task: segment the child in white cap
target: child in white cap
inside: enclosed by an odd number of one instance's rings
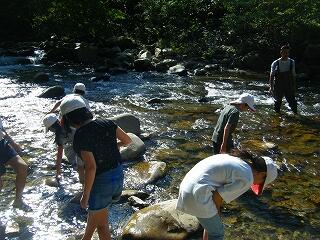
[[[213,154],[225,153],[229,153],[234,147],[233,139],[232,138],[232,134],[236,128],[238,123],[239,119],[240,112],[246,111],[250,111],[255,112],[254,102],[254,98],[251,94],[245,93],[240,95],[238,99],[230,102],[230,104],[225,107],[221,112],[217,122],[212,136],[213,146]]]
[[[54,112],[60,107],[61,103],[65,97],[73,96],[76,95],[81,97],[85,103],[87,108],[90,109],[89,102],[84,96],[86,92],[86,88],[84,84],[82,83],[77,83],[74,85],[73,92],[73,93],[67,95],[63,98],[61,100],[57,101],[53,108],[47,113],[52,113]]]
[[[84,235],[82,239],[90,239],[97,228],[98,234],[100,239],[111,239],[108,220],[108,208],[111,203],[119,200],[122,192],[124,178],[121,155],[120,156],[119,147],[128,145],[132,141],[128,135],[118,126],[113,121],[104,119],[94,119],[92,113],[87,109],[83,100],[78,96],[73,96],[63,100],[60,107],[62,118],[65,122],[65,127],[68,132],[68,127],[72,127],[76,128],[73,144],[74,149],[77,154],[84,162],[85,167],[84,174],[84,184],[83,193],[80,202],[81,207],[88,210],[87,224]]]
[[[43,123],[45,127],[46,132],[50,131],[55,133],[55,142],[57,146],[56,163],[56,177],[59,178],[61,174],[61,164],[62,160],[63,152],[74,169],[78,171],[80,183],[83,183],[83,162],[77,156],[73,149],[73,141],[75,129],[71,129],[71,131],[67,133],[61,125],[63,124],[59,120],[57,116],[53,113],[44,116]]]
[[[181,211],[191,215],[196,216],[200,223],[204,229],[203,240],[222,240],[224,237],[224,228],[221,219],[221,209],[223,201],[228,203],[234,200],[251,188],[256,195],[261,195],[266,185],[275,180],[277,176],[277,165],[268,157],[254,157],[246,153],[239,157],[232,156],[227,154],[219,154],[211,156],[197,163],[185,176],[181,183],[179,191],[179,195],[176,208]]]

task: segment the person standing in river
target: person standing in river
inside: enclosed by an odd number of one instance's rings
[[[196,216],[200,223],[204,229],[203,236],[203,240],[222,240],[224,237],[224,228],[221,219],[221,210],[223,202],[229,203],[243,194],[251,188],[255,195],[261,195],[266,186],[276,179],[277,175],[277,165],[268,157],[255,157],[247,153],[240,153],[238,158],[227,154],[220,154],[211,156],[197,163],[185,176],[180,184],[179,193],[176,209],[191,215]]]
[[[85,103],[87,108],[90,109],[89,103],[87,99],[84,96],[86,92],[86,88],[84,84],[82,83],[76,83],[73,89],[73,93],[69,94],[60,100],[56,102],[56,104],[54,106],[48,113],[53,113],[60,107],[61,103],[65,97],[73,96],[76,95],[81,97]]]
[[[27,170],[28,166],[20,156],[18,156],[22,154],[22,149],[8,134],[3,127],[2,121],[0,117],[0,191],[3,186],[2,176],[5,172],[5,165],[9,165],[15,170],[16,174],[16,180],[15,184],[16,188],[15,200],[13,202],[13,207],[24,209],[29,209],[29,207],[24,203],[22,199],[23,191],[25,186],[27,175]]]
[[[254,102],[254,97],[247,93],[242,93],[237,100],[233,101],[222,110],[220,114],[217,122],[212,136],[213,148],[213,154],[225,153],[229,153],[234,147],[232,136],[233,131],[236,129],[239,119],[240,112],[247,111],[255,111]]]
[[[56,178],[59,179],[61,172],[61,165],[63,153],[63,150],[67,158],[67,159],[73,168],[78,171],[80,183],[83,184],[84,179],[83,175],[84,169],[83,165],[83,161],[79,158],[77,156],[73,149],[73,141],[75,129],[71,129],[71,131],[67,133],[61,124],[57,116],[53,113],[46,115],[43,120],[43,123],[45,127],[46,132],[50,131],[55,133],[55,142],[57,146],[56,163]]]
[[[296,85],[295,61],[289,57],[290,49],[289,45],[283,45],[280,50],[280,58],[274,61],[271,65],[271,69],[269,79],[269,86],[270,84],[269,92],[273,95],[274,99],[274,110],[278,113],[280,113],[281,106],[283,97],[285,97],[290,107],[294,114],[297,114]]]
[[[99,239],[104,239],[111,240],[111,236],[109,228],[108,217],[108,206],[119,199],[122,193],[124,177],[121,156],[119,150],[120,146],[125,146],[131,143],[131,138],[118,126],[112,120],[95,119],[92,114],[87,108],[82,98],[78,96],[73,96],[64,99],[59,107],[65,123],[63,127],[67,128],[74,127],[76,131],[74,136],[73,147],[78,156],[84,161],[85,168],[84,175],[84,184],[82,196],[80,202],[81,207],[88,210],[87,223],[83,240],[91,239],[94,232],[97,228]]]

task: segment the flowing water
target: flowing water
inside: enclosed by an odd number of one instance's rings
[[[4,176],[4,188],[0,193],[0,239],[78,239],[83,232],[86,220],[86,212],[80,208],[78,203],[70,201],[80,190],[77,175],[67,164],[64,165],[62,181],[57,188],[44,184],[54,176],[55,148],[52,134],[45,135],[42,120],[45,113],[51,109],[56,100],[36,97],[50,86],[62,85],[69,94],[76,82],[86,83],[87,91],[86,96],[90,101],[94,114],[101,117],[108,117],[128,112],[140,118],[142,131],[152,134],[151,139],[146,141],[147,150],[142,161],[163,161],[167,163],[167,174],[153,184],[145,186],[137,184],[140,180],[128,175],[125,180],[125,189],[141,189],[151,194],[147,201],[151,204],[177,197],[179,184],[184,175],[195,163],[211,154],[211,136],[214,125],[223,106],[244,92],[251,92],[256,99],[257,113],[241,113],[239,125],[235,133],[235,140],[238,146],[255,152],[273,157],[281,167],[280,175],[271,188],[267,189],[262,197],[257,198],[248,192],[232,203],[225,205],[222,217],[226,227],[226,239],[320,239],[320,169],[319,165],[320,149],[320,116],[320,94],[319,85],[299,82],[299,116],[292,115],[287,105],[283,105],[281,115],[275,114],[272,109],[272,100],[267,92],[267,77],[255,76],[245,76],[231,73],[203,78],[183,78],[171,75],[152,73],[131,73],[114,76],[107,82],[90,82],[89,80],[94,74],[93,69],[76,66],[62,67],[57,65],[49,67],[37,63],[36,58],[42,53],[38,51],[33,65],[18,65],[14,58],[4,57],[0,58],[0,115],[7,130],[14,139],[24,147],[26,154],[23,158],[29,164],[29,172],[23,200],[33,209],[32,213],[11,208],[11,203],[14,197],[14,172],[9,168]],[[112,205],[110,212],[110,222],[114,239],[120,239],[122,227],[134,211],[126,202]],[[45,84],[34,84],[29,82],[37,72],[49,73],[50,81]],[[147,100],[158,98],[162,101],[157,104],[148,104]],[[124,171],[129,172],[133,163],[126,163]],[[193,240],[200,240],[201,236],[193,236]],[[198,100],[202,98],[208,99],[204,103]]]

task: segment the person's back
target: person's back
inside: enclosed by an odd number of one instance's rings
[[[220,194],[223,196],[226,202],[230,202],[238,197],[248,190],[253,182],[253,178],[250,166],[245,162],[238,158],[225,154],[217,154],[209,157],[197,163],[186,175],[181,183],[179,197],[177,205],[177,209],[182,210],[182,211],[202,218],[211,217],[217,213],[217,212],[212,203],[212,191],[219,189]]]
[[[232,125],[232,127],[229,132],[228,137],[227,147],[228,149],[233,147],[233,143],[232,134],[236,127],[239,119],[239,116],[240,112],[235,106],[231,105],[227,105],[221,112],[217,121],[212,137],[212,141],[218,145],[220,146],[223,140],[224,130],[225,126],[228,124]]]

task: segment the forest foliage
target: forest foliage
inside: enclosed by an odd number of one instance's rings
[[[279,45],[288,42],[292,45],[303,48],[308,44],[320,42],[320,28],[319,11],[320,1],[313,0],[187,0],[82,0],[4,0],[0,12],[0,40],[29,41],[45,40],[54,35],[63,40],[70,41],[100,42],[111,37],[125,36],[133,39],[143,45],[155,45],[161,47],[170,47],[183,54],[190,54],[202,56],[218,54],[222,47],[233,46],[228,50],[243,53],[253,51],[262,51],[278,49]]]

